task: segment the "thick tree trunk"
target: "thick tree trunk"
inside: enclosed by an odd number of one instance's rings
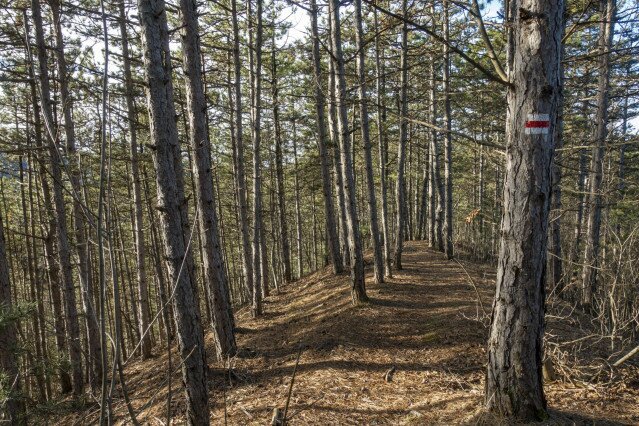
[[[208,369],[203,332],[196,306],[197,300],[188,270],[191,257],[191,238],[184,234],[186,215],[186,201],[184,195],[183,169],[175,117],[166,8],[164,0],[139,0],[138,5],[142,34],[151,138],[153,142],[153,155],[156,171],[158,206],[161,228],[165,236],[165,253],[172,283],[176,287],[173,291],[174,314],[182,366],[182,374],[186,392],[187,408],[188,424],[209,425],[207,382],[206,378]]]
[[[602,189],[604,150],[607,136],[610,76],[610,55],[614,34],[614,23],[616,7],[616,0],[600,0],[600,9],[601,17],[599,47],[599,68],[597,102],[597,111],[595,120],[594,143],[592,153],[589,183],[589,205],[583,268],[582,273],[582,304],[586,310],[592,310],[593,295],[596,290],[598,277],[600,240],[602,201]]]
[[[143,210],[141,194],[141,186],[139,172],[137,133],[136,126],[137,120],[134,99],[133,79],[131,71],[128,34],[126,27],[126,14],[124,1],[119,1],[119,21],[122,50],[123,70],[126,94],[127,114],[127,122],[130,142],[129,146],[131,165],[131,177],[134,209],[133,218],[134,238],[137,272],[137,301],[136,306],[139,318],[139,331],[142,336],[149,326],[150,320],[149,298],[145,258],[146,250],[144,236]],[[143,337],[141,348],[141,354],[143,359],[151,356],[152,343],[150,337]]]
[[[377,206],[373,171],[372,150],[370,138],[368,110],[367,102],[369,102],[367,92],[365,74],[365,48],[363,37],[362,12],[361,0],[355,0],[355,15],[357,28],[356,37],[356,48],[358,52],[357,66],[358,70],[360,111],[360,121],[362,140],[364,147],[365,164],[366,170],[369,214],[374,266],[374,275],[376,283],[383,283],[384,279],[384,261],[381,246],[377,213]]]
[[[182,46],[186,83],[186,91],[189,125],[189,137],[194,156],[194,174],[200,236],[202,241],[202,249],[205,286],[208,290],[210,311],[212,316],[216,355],[220,360],[233,355],[237,351],[233,327],[234,321],[230,304],[230,296],[220,241],[215,195],[212,176],[211,147],[207,129],[206,104],[202,74],[201,54],[199,38],[199,28],[196,4],[194,0],[181,0],[180,5],[183,29]]]
[[[347,99],[344,60],[342,52],[341,32],[339,10],[339,0],[329,0],[329,7],[330,18],[332,23],[331,44],[335,60],[336,96],[337,122],[341,161],[341,172],[344,184],[346,219],[350,257],[352,287],[351,292],[353,304],[357,304],[368,300],[365,288],[363,257],[355,187],[355,178],[352,164],[346,103]]]
[[[329,138],[327,132],[325,110],[325,97],[323,87],[322,89],[320,46],[319,34],[317,20],[318,13],[316,0],[311,0],[310,4],[311,32],[313,47],[312,47],[314,78],[315,100],[316,114],[318,133],[318,144],[322,177],[322,188],[324,200],[324,206],[325,220],[328,239],[328,247],[332,265],[333,265],[334,273],[338,274],[343,272],[343,264],[342,253],[340,249],[338,231],[336,223],[335,212],[331,187],[330,161],[328,152]]]
[[[53,180],[53,210],[55,217],[55,228],[63,294],[64,307],[69,341],[69,356],[72,368],[73,391],[77,396],[83,392],[84,382],[82,364],[80,331],[71,263],[71,256],[66,219],[66,212],[63,189],[62,173],[61,169],[62,157],[56,138],[54,118],[52,108],[47,57],[40,3],[32,0],[32,14],[36,35],[39,69],[40,91],[42,102],[42,108],[48,139],[48,150],[50,158],[50,170]]]
[[[551,194],[551,172],[557,111],[562,91],[560,76],[561,44],[564,6],[563,1],[553,2],[545,0],[518,0],[514,6],[513,36],[509,40],[513,54],[509,73],[507,135],[507,164],[504,185],[504,213],[501,226],[501,243],[497,273],[497,282],[488,345],[488,361],[485,400],[488,411],[524,422],[544,418],[546,406],[542,383],[542,373],[547,236]]]
[[[397,159],[396,202],[396,219],[395,240],[394,267],[398,270],[402,270],[402,265],[401,261],[403,248],[404,236],[404,222],[406,221],[405,212],[406,195],[405,180],[405,165],[407,138],[407,119],[408,105],[407,101],[408,73],[408,63],[407,59],[408,53],[408,24],[404,21],[402,25],[402,36],[400,58],[400,71],[401,75],[400,88],[400,130]],[[407,0],[402,0],[402,15],[406,18],[407,8]]]

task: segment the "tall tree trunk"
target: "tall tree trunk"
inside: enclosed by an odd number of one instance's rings
[[[203,332],[196,306],[197,300],[188,267],[191,257],[191,238],[184,233],[187,217],[182,161],[175,118],[168,29],[165,4],[163,0],[139,0],[138,5],[142,34],[151,138],[153,142],[153,155],[156,171],[158,206],[161,228],[165,236],[165,253],[172,283],[175,287],[173,294],[174,315],[182,364],[182,374],[186,392],[187,408],[188,424],[209,425],[209,415],[207,385],[207,363]]]
[[[7,384],[10,386],[8,397],[3,403],[9,422],[13,425],[26,425],[27,421],[24,401],[21,392],[22,381],[17,360],[19,351],[17,339],[17,335],[18,325],[15,320],[10,320],[0,327],[0,366],[6,375]],[[5,242],[3,221],[0,215],[0,316],[3,318],[11,317],[13,306],[12,290],[11,288],[9,264],[7,260]]]
[[[444,69],[443,74],[444,104],[444,119],[446,131],[444,138],[444,178],[445,184],[444,195],[444,223],[443,230],[445,241],[444,247],[447,258],[452,259],[454,254],[453,249],[453,196],[452,173],[452,145],[451,122],[450,80],[450,58],[449,35],[449,4],[448,0],[443,0],[444,16]]]
[[[303,228],[301,210],[301,198],[299,180],[298,151],[297,153],[297,137],[295,116],[293,119],[292,123],[293,129],[293,133],[292,137],[293,147],[294,171],[295,200],[296,220],[296,242],[297,254],[298,278],[303,277],[303,248],[302,250]]]
[[[324,201],[324,205],[325,219],[328,239],[329,253],[335,274],[343,273],[343,261],[339,243],[338,231],[336,225],[335,212],[331,187],[330,161],[328,151],[329,138],[327,132],[325,112],[325,97],[321,82],[321,63],[319,33],[317,19],[318,11],[316,0],[311,0],[310,4],[311,32],[313,46],[312,51],[313,61],[316,116],[318,132],[318,144],[322,177],[322,186]]]
[[[256,317],[262,314],[262,295],[263,265],[261,253],[261,240],[263,236],[261,170],[261,117],[262,49],[263,39],[262,0],[256,0],[256,30],[254,64],[252,87],[252,109],[253,125],[252,129],[253,149],[253,226],[254,230],[253,237],[253,287],[252,316]],[[253,19],[249,12],[249,22]],[[247,0],[250,6],[251,0]],[[249,46],[251,50],[254,46]]]
[[[42,107],[48,139],[48,150],[50,158],[50,170],[53,180],[53,203],[55,218],[55,227],[63,293],[63,297],[69,343],[69,357],[72,368],[73,390],[74,394],[78,395],[82,393],[84,384],[82,364],[80,331],[71,264],[71,256],[66,219],[66,211],[63,191],[62,170],[61,172],[62,155],[58,148],[58,143],[56,139],[54,118],[52,107],[47,57],[40,4],[37,0],[32,0],[32,14],[36,35],[36,42],[38,54],[40,89],[42,101]]]
[[[364,150],[367,183],[370,225],[374,264],[374,275],[376,283],[383,283],[384,279],[384,261],[382,253],[382,246],[380,241],[379,228],[377,214],[377,206],[373,171],[372,150],[370,138],[368,110],[367,101],[368,103],[365,75],[365,47],[363,39],[362,10],[361,0],[356,0],[355,3],[356,26],[357,24],[356,41],[358,56],[357,66],[358,70],[360,110],[360,120],[362,139]]]
[[[610,55],[614,34],[614,23],[616,11],[616,0],[600,0],[600,12],[601,16],[599,46],[599,68],[597,102],[597,111],[595,121],[595,130],[593,135],[594,143],[592,153],[589,182],[589,206],[584,257],[584,264],[582,272],[582,304],[586,310],[592,310],[593,295],[596,290],[598,277],[600,238],[602,203],[603,160],[607,134],[610,78]]]
[[[346,221],[350,254],[351,278],[352,282],[351,293],[353,305],[369,300],[366,294],[362,246],[359,224],[353,167],[351,156],[351,151],[346,104],[347,100],[344,60],[342,50],[341,34],[339,10],[339,0],[329,0],[329,7],[330,18],[332,23],[331,42],[335,63],[337,125],[341,159],[341,172],[344,184]]]
[[[561,165],[563,141],[564,116],[564,100],[562,96],[558,101],[557,116],[557,121],[555,129],[555,135],[556,153],[552,168],[552,199],[551,210],[554,211],[554,217],[550,223],[550,251],[551,255],[550,264],[550,286],[553,292],[561,297],[564,286],[564,273],[561,240],[562,191],[561,187],[562,173]],[[564,82],[564,67],[560,64],[560,73],[561,85],[563,88]],[[562,57],[565,56],[565,48],[562,46]]]
[[[189,137],[194,157],[193,172],[195,176],[195,185],[198,214],[198,222],[202,245],[205,286],[210,299],[208,303],[213,321],[214,339],[217,359],[223,359],[236,353],[236,345],[233,327],[234,321],[230,304],[230,295],[220,240],[214,187],[213,186],[211,156],[211,145],[207,131],[206,102],[202,77],[202,69],[197,6],[194,0],[180,0],[180,6],[183,30],[182,45],[186,84],[186,91],[189,125]]]
[[[275,40],[273,34],[272,73],[273,120],[274,127],[275,149],[276,183],[278,214],[278,220],[280,231],[280,236],[282,255],[281,255],[283,266],[284,282],[289,284],[292,280],[290,244],[288,233],[288,223],[286,211],[286,197],[284,179],[282,137],[279,111],[280,102],[277,67],[276,48]]]
[[[149,326],[150,318],[149,298],[145,258],[146,250],[144,236],[143,210],[141,194],[141,186],[139,172],[137,133],[136,125],[137,121],[134,98],[135,98],[130,60],[128,33],[126,29],[126,17],[125,4],[123,0],[118,3],[119,11],[119,21],[122,50],[123,71],[126,95],[127,115],[127,122],[130,142],[129,146],[131,166],[131,178],[133,193],[134,220],[133,224],[137,274],[137,301],[136,306],[139,318],[139,331],[142,336],[141,353],[143,359],[151,356],[152,343],[150,338],[143,335]]]
[[[231,0],[231,11],[233,35],[234,91],[234,115],[235,121],[234,130],[235,134],[233,139],[234,143],[233,147],[234,177],[235,189],[239,207],[239,217],[241,233],[242,255],[242,262],[245,287],[248,293],[252,298],[253,284],[253,269],[248,220],[248,212],[246,182],[244,164],[244,154],[242,114],[241,72],[240,45],[240,39],[237,6],[237,0]]]
[[[543,391],[542,373],[547,235],[551,193],[551,172],[557,111],[562,91],[560,76],[561,46],[564,6],[563,1],[553,2],[542,0],[516,0],[514,7],[513,35],[509,39],[509,50],[513,51],[512,64],[509,68],[507,135],[507,164],[504,185],[504,211],[501,227],[501,243],[497,273],[497,282],[488,345],[488,363],[485,392],[485,402],[489,411],[522,421],[541,419],[546,416],[546,402]]]
[[[391,239],[389,229],[387,195],[387,169],[388,145],[386,127],[386,113],[384,100],[385,86],[385,76],[384,63],[381,57],[383,57],[383,51],[380,42],[380,37],[377,12],[374,8],[375,57],[376,71],[377,107],[378,153],[380,176],[381,218],[382,231],[383,237],[384,263],[384,271],[386,277],[392,277]]]
[[[440,151],[437,131],[433,127],[430,133],[430,157],[429,166],[430,170],[429,185],[430,202],[429,209],[429,242],[430,246],[444,252],[442,231],[444,198],[443,185],[440,169]],[[430,91],[430,109],[429,113],[430,117],[430,121],[433,126],[437,126],[437,88],[435,58],[432,54],[430,60],[430,80],[431,84]],[[434,20],[435,13],[434,5],[431,5],[431,14]]]
[[[339,139],[337,127],[337,120],[335,70],[334,60],[329,60],[328,84],[329,100],[329,127],[332,144],[333,162],[335,181],[335,192],[337,195],[337,206],[336,211],[338,218],[340,246],[344,268],[350,267],[350,251],[348,243],[348,234],[346,222],[346,211],[344,189],[343,178],[341,170],[341,157],[339,145]],[[332,28],[331,19],[328,19],[329,33],[332,34]]]
[[[404,236],[404,223],[406,219],[405,215],[406,211],[405,206],[406,200],[405,167],[407,136],[407,118],[408,106],[407,102],[408,76],[408,64],[407,60],[408,52],[408,25],[405,20],[402,24],[402,36],[400,58],[400,71],[401,75],[400,88],[400,133],[398,146],[397,163],[396,198],[396,218],[395,241],[394,266],[398,270],[402,270],[402,265],[401,261],[403,248]],[[402,16],[406,17],[407,11],[407,0],[402,0]]]

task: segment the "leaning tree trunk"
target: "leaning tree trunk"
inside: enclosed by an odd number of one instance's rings
[[[402,270],[402,265],[401,260],[402,256],[404,237],[404,231],[406,194],[405,181],[405,165],[407,138],[407,112],[408,108],[407,99],[408,74],[407,63],[408,47],[407,43],[408,35],[408,25],[405,20],[402,25],[402,35],[400,59],[400,70],[401,74],[400,91],[400,133],[398,146],[397,165],[396,196],[396,218],[395,241],[394,265],[397,270]],[[407,9],[407,0],[402,0],[402,16],[406,17]]]
[[[582,304],[586,310],[592,310],[593,294],[596,290],[598,274],[602,201],[602,185],[604,149],[607,135],[610,76],[610,51],[612,47],[614,32],[614,24],[616,4],[616,0],[600,0],[600,11],[601,15],[599,49],[599,67],[596,122],[593,138],[594,140],[589,181],[589,205],[583,268],[582,273]]]
[[[346,218],[350,256],[351,275],[352,285],[351,292],[353,304],[357,304],[368,300],[365,287],[363,256],[356,197],[355,178],[352,164],[347,112],[346,105],[347,99],[344,60],[342,50],[341,34],[339,10],[339,0],[329,0],[329,7],[330,19],[332,23],[331,42],[335,64],[337,122],[341,161],[341,171],[344,187]]]
[[[189,137],[194,156],[194,170],[199,229],[202,242],[204,276],[210,300],[208,302],[212,316],[216,356],[221,360],[236,353],[236,343],[233,327],[234,321],[230,304],[230,296],[220,240],[215,195],[213,184],[211,157],[211,146],[207,131],[206,102],[203,82],[197,6],[194,0],[181,0],[180,5],[183,29],[182,46],[186,83],[186,93],[189,123]]]
[[[501,227],[501,242],[497,273],[497,282],[488,345],[488,363],[485,392],[486,407],[491,412],[521,421],[529,421],[543,418],[547,415],[542,383],[542,370],[547,236],[551,194],[551,171],[554,148],[557,111],[562,93],[560,77],[561,43],[564,6],[563,1],[531,0],[515,0],[512,6],[513,15],[512,35],[509,39],[512,63],[509,67],[508,110],[506,133],[508,139],[506,173],[504,184],[504,210]]]
[[[61,165],[62,161],[62,155],[58,148],[52,105],[47,57],[43,26],[40,5],[39,1],[32,0],[32,12],[36,34],[36,40],[39,66],[40,92],[42,100],[42,108],[48,143],[48,150],[50,158],[50,170],[53,181],[53,201],[58,257],[60,267],[63,298],[69,342],[69,356],[72,366],[73,392],[77,395],[82,394],[84,383],[81,352],[81,342],[80,331],[71,263],[71,256],[66,219],[66,213]]]
[[[322,177],[322,186],[324,201],[324,209],[329,253],[335,274],[343,273],[343,262],[335,216],[335,211],[331,186],[330,161],[328,151],[329,138],[327,132],[325,110],[325,97],[323,89],[321,85],[322,80],[321,75],[320,43],[317,19],[318,11],[316,0],[311,0],[309,13],[311,19],[313,67],[314,73],[315,102],[318,133],[318,144]]]
[[[26,425],[26,415],[24,402],[21,393],[21,383],[20,372],[17,360],[19,351],[17,336],[18,326],[14,320],[10,320],[0,326],[0,366],[3,372],[6,376],[7,383],[11,385],[6,401],[3,401],[3,411],[6,411],[6,419],[13,425]],[[12,317],[13,303],[9,266],[6,255],[5,241],[2,216],[0,219],[0,317],[4,319]]]
[[[130,141],[131,178],[133,193],[133,203],[134,211],[133,216],[135,253],[136,257],[138,298],[136,306],[139,312],[139,331],[142,336],[141,353],[143,359],[151,356],[152,341],[149,337],[144,335],[150,323],[150,317],[149,298],[145,258],[146,250],[144,236],[143,210],[141,192],[141,185],[139,171],[137,132],[136,127],[137,119],[135,110],[133,80],[131,71],[128,35],[126,27],[126,17],[125,4],[123,0],[119,4],[119,20],[122,49],[123,70],[126,96],[127,112],[127,123]]]
[[[191,257],[191,238],[184,235],[186,212],[186,202],[184,194],[183,168],[175,116],[169,44],[169,34],[164,0],[139,0],[138,5],[142,35],[151,139],[153,144],[153,155],[156,171],[157,193],[161,229],[165,237],[165,253],[173,290],[174,315],[181,359],[183,381],[186,392],[188,423],[209,425],[209,416],[207,386],[207,363],[203,332],[196,306],[197,300],[188,267]]]
[[[365,55],[364,51],[365,47],[363,39],[362,10],[361,0],[355,0],[355,11],[357,27],[356,37],[356,41],[358,56],[357,66],[358,70],[360,111],[360,121],[362,137],[362,142],[364,147],[365,162],[367,181],[370,226],[374,265],[374,275],[376,283],[383,283],[384,279],[384,261],[382,253],[382,248],[380,240],[379,229],[377,214],[377,206],[373,171],[372,150],[370,138],[369,126],[367,90],[365,76]]]

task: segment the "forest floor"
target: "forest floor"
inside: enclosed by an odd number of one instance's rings
[[[291,377],[299,354],[299,359],[288,410],[289,425],[406,425],[499,423],[482,414],[485,348],[496,268],[464,260],[461,264],[429,249],[425,242],[408,242],[403,259],[404,268],[381,285],[367,284],[370,304],[351,307],[348,275],[333,277],[327,269],[316,272],[284,288],[265,301],[265,316],[253,321],[246,309],[237,313],[239,356],[230,360],[231,375],[227,365],[212,363],[209,378],[212,425],[232,425],[268,425],[275,407],[285,407]],[[630,362],[618,369],[611,369],[606,362],[610,357],[610,342],[601,341],[585,318],[560,304],[551,307],[547,320],[547,352],[553,360],[557,379],[545,384],[550,416],[546,424],[639,424],[639,368]],[[127,384],[138,418],[142,423],[162,425],[166,422],[167,379],[167,354],[159,354],[153,359],[127,366]],[[174,352],[171,409],[174,423],[183,423],[185,410],[179,367]],[[96,421],[98,410],[95,405],[82,411],[68,412],[56,419],[57,424],[88,424]],[[124,401],[118,393],[114,406],[118,422],[126,423],[128,419]],[[372,269],[367,264],[367,282],[372,283]],[[207,337],[209,352],[213,351],[210,333]]]

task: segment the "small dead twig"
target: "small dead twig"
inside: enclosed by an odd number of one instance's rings
[[[484,318],[488,316],[483,304],[480,294],[475,283],[473,279],[467,270],[464,266],[458,259],[454,258],[455,262],[460,265],[460,266],[463,270],[468,278],[469,281],[474,290],[481,309],[484,315]]]
[[[282,426],[286,425],[287,419],[287,415],[293,388],[294,382],[302,351],[302,345],[300,345],[298,352],[296,362],[292,374],[291,380],[289,386],[287,398],[284,410],[282,417]]]

